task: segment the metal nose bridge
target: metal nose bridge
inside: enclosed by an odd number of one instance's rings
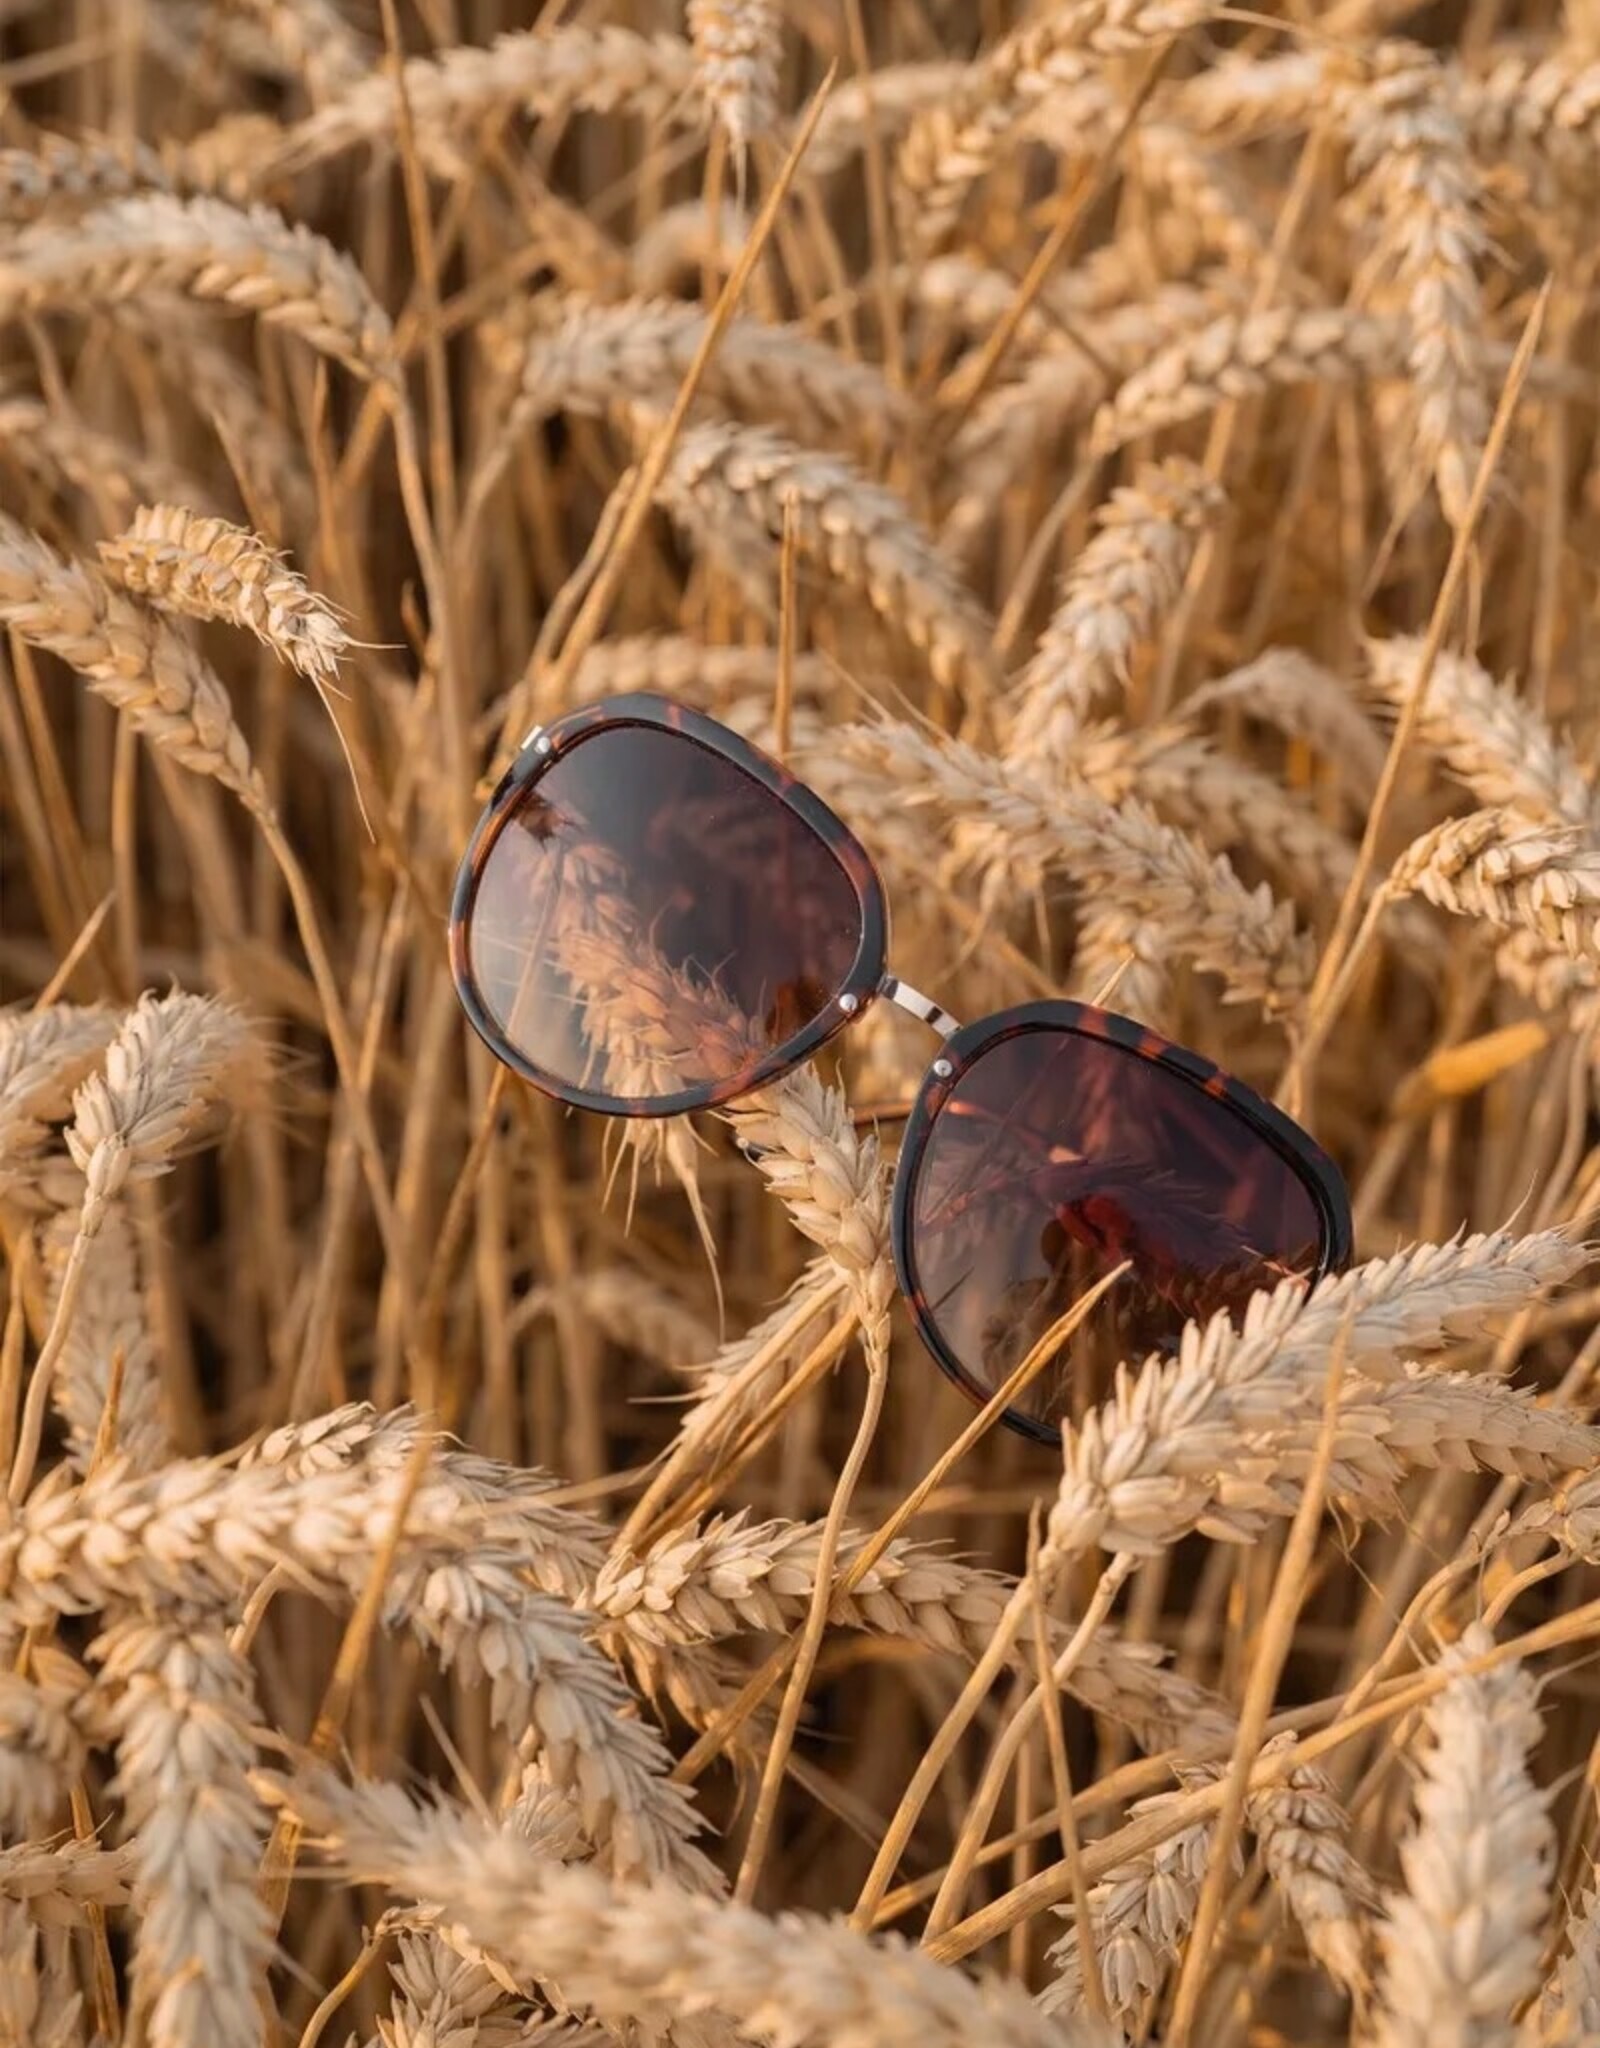
[[[957,1019],[933,1000],[892,974],[885,974],[879,985],[879,994],[933,1028],[943,1040],[950,1038],[960,1027]]]

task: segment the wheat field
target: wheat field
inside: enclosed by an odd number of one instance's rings
[[[0,0],[0,1474],[0,2048],[601,2048],[1554,2047],[1600,2040],[1600,1289],[1590,1241],[1600,1197],[1600,5],[1539,0]],[[894,905],[893,967],[963,1019],[1062,995],[1103,1003],[1199,1051],[1302,1120],[1349,1179],[1355,1262],[1076,1382],[1059,1449],[1010,1434],[942,1378],[894,1297],[888,1181],[928,1036],[880,1001],[820,1059],[711,1116],[625,1125],[566,1110],[498,1068],[461,1013],[445,943],[452,877],[486,794],[532,723],[640,688],[709,712],[776,754],[866,842]]]

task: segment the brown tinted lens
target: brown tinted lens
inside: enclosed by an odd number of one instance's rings
[[[989,1394],[1089,1287],[1125,1260],[1132,1266],[1017,1402],[1015,1413],[1052,1429],[1079,1404],[1104,1395],[1114,1363],[1171,1348],[1186,1320],[1241,1309],[1253,1290],[1317,1267],[1324,1231],[1311,1191],[1289,1162],[1236,1112],[1163,1066],[1100,1039],[1044,1027],[999,1039],[963,1070],[929,1130],[911,1189],[911,1244],[921,1306],[958,1365]]]
[[[857,957],[863,918],[854,886],[836,856],[805,820],[746,772],[682,734],[645,726],[616,726],[574,742],[517,800],[483,862],[467,925],[467,959],[479,998],[500,1035],[553,1087],[601,1097],[617,1110],[652,1105],[692,1091],[713,1091],[798,1036],[837,996]]]

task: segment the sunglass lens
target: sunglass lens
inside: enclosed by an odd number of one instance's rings
[[[1161,1063],[1104,1038],[1048,1025],[998,1037],[961,1068],[910,1169],[908,1250],[913,1300],[926,1333],[979,1395],[989,1397],[1094,1283],[1127,1261],[1128,1269],[1018,1398],[1006,1418],[1035,1434],[1054,1432],[1079,1404],[1105,1394],[1115,1362],[1171,1349],[1186,1320],[1240,1310],[1254,1290],[1321,1268],[1327,1231],[1308,1177],[1238,1109]]]
[[[797,811],[736,764],[677,730],[619,723],[572,740],[512,802],[478,867],[465,930],[466,981],[493,1034],[544,1087],[616,1113],[665,1113],[714,1099],[807,1034],[848,983],[863,945],[863,908],[854,882],[835,852]]]

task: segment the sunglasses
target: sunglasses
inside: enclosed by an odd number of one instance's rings
[[[1051,1443],[1084,1386],[1100,1386],[1117,1360],[1172,1350],[1186,1321],[1242,1309],[1252,1293],[1292,1274],[1314,1280],[1350,1258],[1349,1202],[1339,1170],[1303,1130],[1246,1086],[1135,1022],[1074,1001],[1031,1002],[965,1026],[887,970],[888,917],[882,880],[861,844],[815,794],[722,724],[663,698],[640,694],[612,698],[533,731],[489,800],[458,873],[450,927],[451,971],[472,1026],[505,1065],[563,1104],[616,1117],[666,1117],[727,1103],[757,1091],[807,1060],[881,999],[929,1024],[943,1040],[912,1105],[894,1180],[893,1243],[899,1281],[931,1356],[973,1399],[988,1400],[1083,1293],[1124,1262],[1127,1270],[1003,1417],[1018,1432]]]

